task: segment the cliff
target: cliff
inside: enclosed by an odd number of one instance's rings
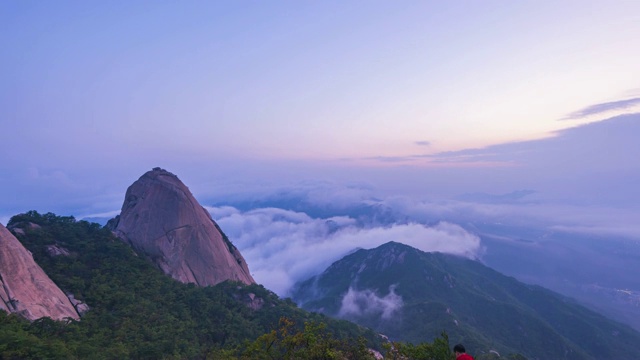
[[[239,281],[246,284],[255,283],[242,256],[235,246],[228,240],[206,210],[198,203],[189,190],[174,174],[159,168],[155,168],[142,176],[128,188],[120,215],[107,224],[119,238],[128,243],[137,251],[141,252],[147,256],[168,275],[182,283],[194,283],[200,286],[214,285],[227,280]]]
[[[79,319],[79,316],[71,302],[58,286],[51,280],[34,260],[31,253],[26,249],[10,231],[0,224],[0,309],[12,313],[16,313],[30,320],[35,320],[45,316],[57,320],[68,318]]]

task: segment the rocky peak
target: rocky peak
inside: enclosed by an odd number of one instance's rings
[[[45,316],[57,320],[61,320],[66,318],[79,319],[78,314],[68,298],[35,262],[31,254],[10,231],[0,224],[0,309],[12,313],[16,313],[30,320],[35,320]]]
[[[146,255],[166,273],[175,279],[184,283],[194,283],[201,286],[214,285],[226,280],[240,281],[246,284],[255,283],[242,256],[235,246],[228,240],[206,210],[198,203],[189,190],[175,175],[161,168],[155,168],[143,175],[127,189],[120,215],[107,224],[119,238],[128,243],[136,250]]]
[[[383,271],[392,265],[396,264],[400,265],[404,263],[407,252],[412,251],[411,248],[403,244],[391,241],[381,246],[377,249],[370,251],[364,263],[374,262],[375,268],[379,271]]]

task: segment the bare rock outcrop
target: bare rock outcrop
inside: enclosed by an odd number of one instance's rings
[[[10,231],[0,224],[0,308],[11,313],[16,313],[30,320],[34,320],[44,317],[49,317],[55,320],[61,320],[67,318],[79,319],[79,315],[70,301],[62,291],[46,274],[40,266],[36,264],[31,253],[26,249]]]
[[[107,224],[117,236],[131,245],[137,251],[142,252],[158,265],[166,274],[183,283],[194,283],[200,286],[214,285],[227,280],[239,281],[246,284],[256,283],[250,274],[247,264],[238,250],[223,234],[208,212],[197,202],[189,190],[174,174],[159,168],[155,168],[142,176],[128,188],[120,215]]]
[[[84,316],[90,309],[90,308],[87,304],[82,301],[75,299],[75,296],[72,294],[67,294],[67,296],[71,303],[74,307],[80,316]]]
[[[70,252],[66,249],[57,245],[48,245],[47,247],[47,251],[50,256],[69,256]]]

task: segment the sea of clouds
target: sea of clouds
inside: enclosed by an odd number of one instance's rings
[[[517,227],[521,229],[533,229],[542,234],[556,234],[597,235],[603,239],[616,238],[637,239],[640,235],[640,226],[634,219],[640,215],[635,209],[598,206],[589,207],[557,203],[541,200],[534,191],[520,191],[524,196],[499,195],[493,203],[490,196],[482,196],[483,201],[443,200],[427,200],[404,196],[374,196],[371,187],[322,182],[317,184],[308,183],[288,188],[273,189],[264,195],[252,194],[254,208],[246,206],[246,202],[235,199],[229,205],[205,206],[215,220],[243,254],[256,281],[282,296],[286,296],[293,285],[321,272],[334,262],[359,248],[370,249],[391,241],[399,242],[427,252],[437,251],[482,260],[486,247],[482,240],[483,235],[498,238],[500,234],[487,232],[494,227]],[[519,238],[504,236],[505,242]],[[551,238],[527,240],[553,241]],[[235,202],[243,205],[231,206]]]
[[[263,208],[246,211],[242,211],[230,206],[206,207],[216,221],[244,256],[256,281],[280,295],[286,295],[295,283],[306,279],[321,272],[331,264],[357,249],[371,249],[391,241],[403,243],[427,252],[438,251],[476,259],[482,252],[480,238],[457,225],[447,222],[439,222],[429,226],[415,222],[368,226],[359,225],[355,219],[347,216],[324,218],[314,218],[304,213],[275,208]]]

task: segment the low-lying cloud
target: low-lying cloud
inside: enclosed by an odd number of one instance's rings
[[[338,314],[341,317],[359,316],[380,314],[382,319],[390,319],[398,309],[402,308],[403,302],[402,297],[395,293],[395,286],[390,286],[388,294],[382,297],[377,296],[373,291],[369,290],[358,291],[350,287],[348,291],[344,296],[341,302],[341,307]]]
[[[339,197],[334,207],[330,191],[321,199],[307,195],[315,192],[309,189],[286,191],[287,201],[293,208],[266,207],[245,211],[231,206],[209,208],[213,217],[243,254],[256,280],[281,296],[287,296],[291,287],[297,282],[318,274],[332,263],[359,248],[371,249],[390,241],[397,241],[425,251],[438,251],[476,258],[490,266],[525,281],[545,285],[549,280],[546,273],[539,273],[537,261],[548,261],[546,268],[564,269],[566,276],[580,273],[580,268],[572,262],[574,256],[565,258],[557,249],[568,249],[583,254],[585,261],[607,261],[619,258],[616,252],[620,246],[628,246],[635,252],[640,234],[640,227],[636,224],[640,214],[639,207],[611,207],[604,205],[587,206],[554,201],[547,198],[542,193],[525,190],[506,193],[474,194],[465,201],[424,199],[408,196],[386,196],[365,198],[370,188],[360,191],[352,186],[344,190],[359,196]],[[523,267],[503,256],[516,253],[525,256],[534,248],[536,260]],[[602,277],[617,276],[613,269],[603,273]],[[583,277],[577,276],[570,281],[582,281]],[[599,248],[598,252],[590,251],[591,247]]]
[[[429,223],[435,219],[451,223],[468,224],[497,224],[505,226],[516,226],[533,228],[543,231],[555,231],[577,233],[588,235],[609,236],[632,238],[640,238],[640,228],[636,219],[640,218],[640,208],[618,208],[603,206],[582,206],[552,203],[541,201],[534,196],[529,201],[524,198],[513,202],[503,203],[498,195],[498,199],[495,203],[446,200],[448,201],[419,201],[406,197],[388,197],[379,203],[388,208],[391,213],[400,214],[406,218],[419,223]]]
[[[207,208],[223,230],[243,254],[256,281],[280,295],[285,295],[296,282],[306,279],[321,272],[332,263],[359,248],[371,249],[391,241],[403,243],[425,251],[436,251],[474,258],[478,257],[482,251],[479,237],[468,232],[458,225],[442,222],[429,226],[413,222],[383,226],[362,227],[357,225],[357,221],[351,217],[341,216],[326,218],[313,218],[304,213],[274,208],[264,208],[243,212],[235,208],[227,206],[225,207]]]

